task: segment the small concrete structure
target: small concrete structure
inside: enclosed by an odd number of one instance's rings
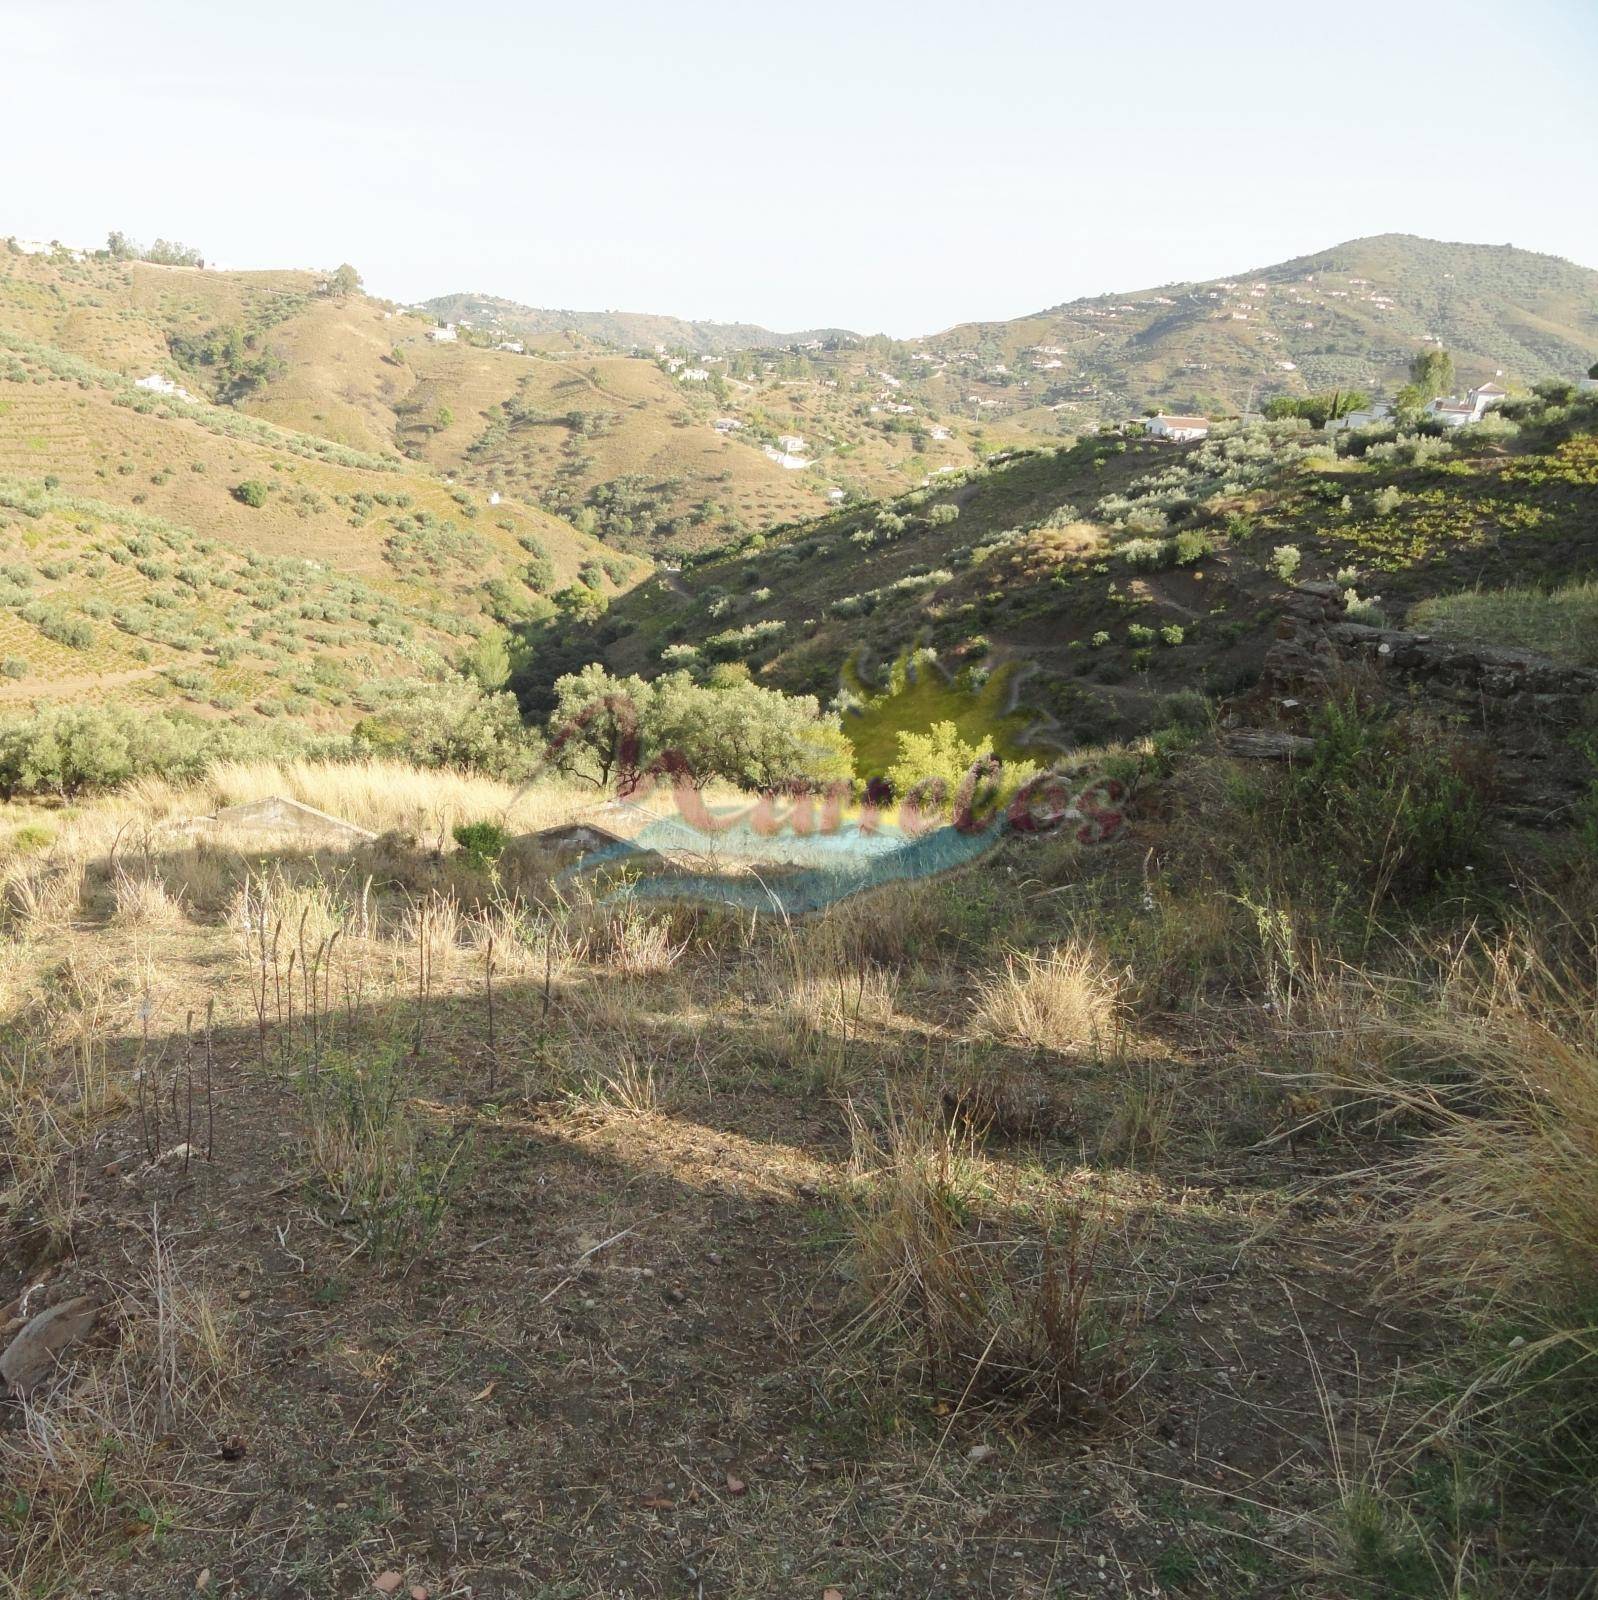
[[[211,820],[217,824],[258,832],[293,835],[312,843],[353,845],[374,840],[378,837],[376,833],[310,806],[286,797],[273,796],[220,809]]]
[[[527,836],[530,842],[540,848],[562,856],[579,858],[598,851],[632,853],[635,849],[628,840],[596,824],[581,821],[547,828]]]

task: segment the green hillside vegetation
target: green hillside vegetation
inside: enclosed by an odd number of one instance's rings
[[[375,429],[330,439],[304,373],[275,356],[257,384],[241,384],[241,372],[267,353],[260,334],[281,335],[283,306],[321,326],[332,303],[309,274],[220,274],[140,262],[20,256],[0,250],[0,529],[13,573],[0,623],[9,670],[0,679],[0,699],[9,704],[69,696],[137,703],[175,696],[206,714],[280,716],[286,704],[318,727],[358,716],[350,683],[440,669],[484,627],[551,613],[563,588],[609,593],[626,574],[599,543],[535,506],[445,480],[386,445]],[[322,682],[282,671],[285,655],[320,644]],[[165,374],[196,398],[138,388],[134,380],[150,372]],[[278,404],[273,397],[296,384],[299,400]],[[307,623],[339,636],[311,640]],[[218,664],[223,646],[243,658]],[[234,403],[211,404],[211,387]],[[200,336],[217,328],[252,331]]]
[[[936,370],[927,380],[929,402],[959,412],[958,395],[975,395],[1009,427],[1049,433],[1155,410],[1233,414],[1271,399],[1348,388],[1390,395],[1405,382],[1413,353],[1427,347],[1452,350],[1463,382],[1481,382],[1500,373],[1510,385],[1575,376],[1598,356],[1598,273],[1563,260],[1507,246],[1456,245],[1393,233],[1349,242],[1316,254],[1206,282],[1188,282],[1078,300],[1011,322],[962,324],[917,344]]]
[[[1416,603],[1466,587],[1493,591],[1537,577],[1555,585],[1598,572],[1597,399],[1548,384],[1541,393],[1449,438],[1384,429],[1326,439],[1303,420],[1219,426],[1204,443],[1177,447],[1110,432],[1069,447],[1022,452],[947,486],[840,512],[700,557],[669,582],[658,576],[625,595],[584,629],[538,634],[517,684],[528,707],[542,711],[553,675],[596,656],[621,671],[747,672],[757,681],[848,705],[889,685],[889,666],[910,650],[966,707],[993,706],[992,674],[1010,674],[1043,742],[1094,743],[1156,726],[1183,697],[1231,695],[1252,681],[1274,632],[1278,605],[1288,581],[1337,581],[1361,616],[1401,621]],[[1511,643],[1528,635],[1506,619],[1510,603],[1452,602],[1419,618],[1479,616]],[[1554,601],[1567,640],[1580,635],[1584,589]],[[964,736],[1004,731],[968,709]],[[947,717],[929,708],[919,731]]]
[[[1409,615],[1413,625],[1451,639],[1523,648],[1580,666],[1598,666],[1598,582],[1584,581],[1546,589],[1515,587],[1436,597],[1419,603]]]

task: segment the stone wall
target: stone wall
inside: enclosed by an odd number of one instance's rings
[[[1262,688],[1276,700],[1322,689],[1349,664],[1358,662],[1411,683],[1433,698],[1472,713],[1488,724],[1533,724],[1556,728],[1574,728],[1591,719],[1598,700],[1598,670],[1564,665],[1529,651],[1454,642],[1417,632],[1368,626],[1345,619],[1342,592],[1332,584],[1304,584],[1287,596],[1274,641],[1264,661]]]

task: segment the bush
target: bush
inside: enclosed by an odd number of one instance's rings
[[[790,696],[731,677],[700,685],[686,672],[673,672],[651,682],[638,677],[617,678],[596,663],[556,681],[556,705],[549,724],[550,752],[558,768],[605,786],[636,771],[665,770],[701,783],[717,778],[757,789],[806,789],[852,775],[851,753],[836,716],[822,712],[814,696]]]
[[[1135,570],[1151,571],[1170,565],[1173,549],[1166,541],[1152,538],[1134,538],[1121,545],[1119,552],[1128,565]]]
[[[251,479],[240,482],[232,491],[234,498],[246,506],[257,509],[265,505],[268,493],[267,486],[258,480]]]
[[[1271,569],[1283,583],[1291,583],[1299,570],[1302,562],[1302,554],[1296,546],[1283,544],[1274,548],[1270,563]]]
[[[1477,863],[1487,840],[1486,775],[1473,747],[1416,714],[1392,715],[1364,710],[1351,695],[1322,708],[1311,729],[1316,740],[1311,754],[1289,770],[1282,805],[1282,822],[1288,839],[1332,865],[1333,886],[1358,884],[1372,902],[1426,893]]]
[[[453,839],[469,865],[478,869],[486,868],[498,861],[508,842],[507,831],[499,824],[488,820],[457,825],[453,830]]]

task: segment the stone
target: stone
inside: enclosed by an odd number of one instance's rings
[[[28,1321],[0,1355],[0,1378],[13,1393],[23,1396],[31,1394],[57,1370],[62,1355],[91,1331],[98,1317],[99,1307],[91,1296],[79,1296],[49,1308]]]

